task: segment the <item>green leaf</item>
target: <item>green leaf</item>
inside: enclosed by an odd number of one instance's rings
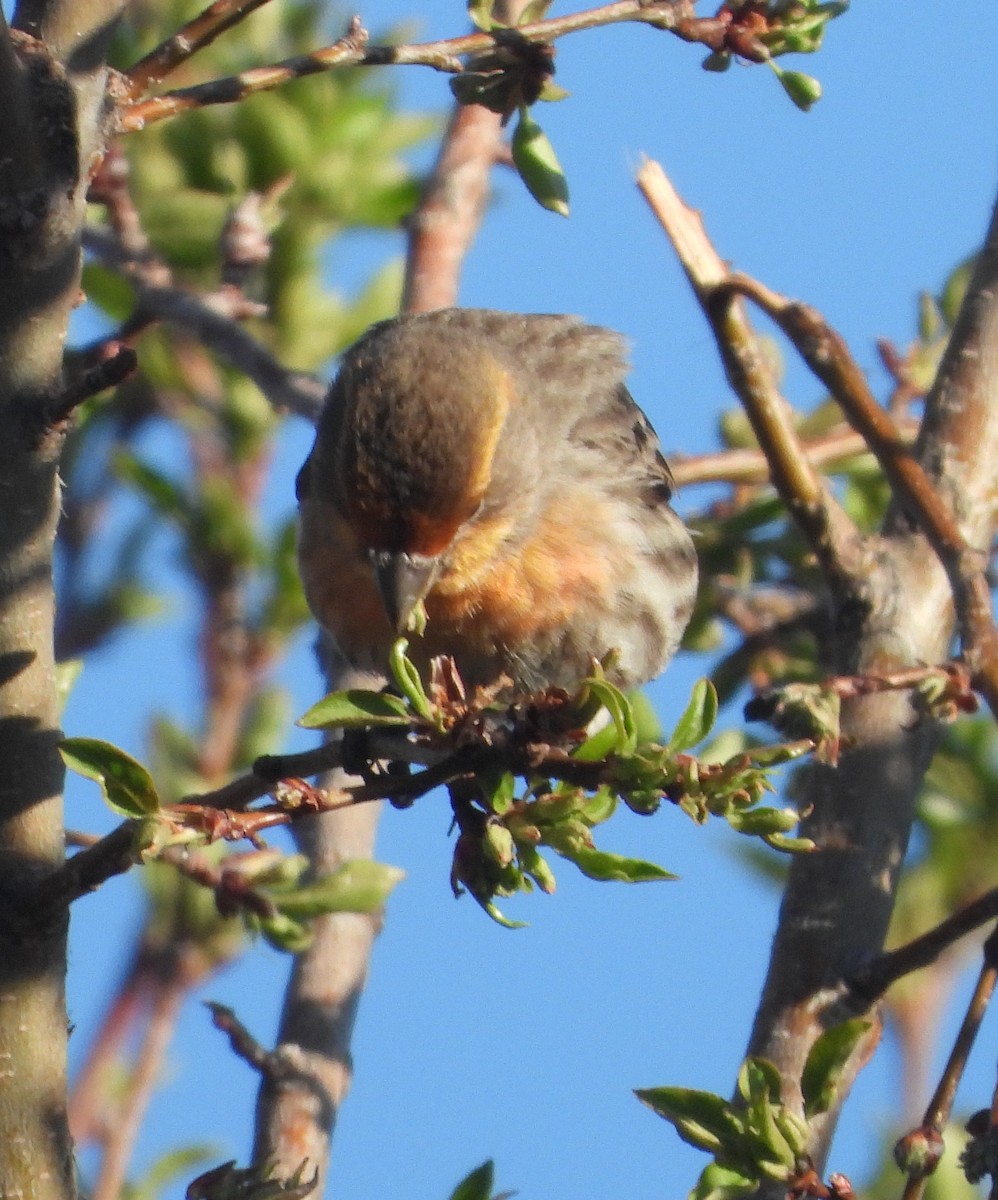
[[[591,796],[584,799],[577,809],[578,814],[588,825],[593,826],[600,824],[612,817],[618,805],[619,798],[613,789],[608,786],[602,786]]]
[[[130,1182],[127,1191],[128,1200],[156,1200],[167,1191],[168,1185],[191,1177],[198,1166],[218,1157],[219,1149],[209,1144],[195,1144],[168,1151],[155,1160],[144,1175],[134,1182]]]
[[[708,679],[701,679],[695,685],[686,709],[680,718],[667,744],[667,749],[673,753],[678,753],[688,750],[702,741],[708,735],[716,720],[718,709],[718,696],[713,683]]]
[[[871,1022],[862,1018],[854,1018],[828,1029],[817,1039],[808,1055],[802,1075],[801,1086],[806,1116],[810,1118],[828,1112],[834,1102],[843,1070],[861,1038],[867,1033],[871,1026]]]
[[[820,82],[816,79],[802,72],[784,70],[771,60],[768,60],[785,91],[795,105],[803,111],[808,111],[821,98],[822,90]]]
[[[760,1166],[768,1165],[768,1173],[775,1179],[793,1171],[797,1161],[797,1153],[783,1133],[776,1119],[777,1114],[782,1112],[781,1081],[778,1071],[773,1064],[763,1059],[750,1058],[745,1061],[739,1076],[739,1090],[747,1102],[749,1129],[759,1150],[758,1161]]]
[[[127,818],[141,818],[155,814],[162,806],[151,775],[141,763],[113,744],[94,738],[66,738],[60,744],[60,752],[67,767],[100,785],[106,802],[114,811]]]
[[[746,1102],[760,1096],[778,1104],[781,1100],[782,1081],[778,1070],[773,1063],[766,1059],[749,1057],[742,1062],[737,1079],[737,1088],[739,1093]]]
[[[247,923],[256,928],[270,945],[281,952],[296,954],[308,949],[311,944],[313,936],[309,927],[282,912],[269,917],[253,917],[247,919]]]
[[[572,757],[584,762],[597,762],[604,759],[613,752],[618,740],[618,731],[611,719],[603,725],[592,734],[572,752]]]
[[[479,782],[482,788],[483,798],[496,815],[502,816],[509,812],[516,798],[516,779],[512,772],[506,771],[498,771],[486,768],[479,775]]]
[[[806,837],[787,837],[778,833],[763,835],[763,841],[773,849],[782,853],[793,854],[813,852],[818,848],[813,840]]]
[[[539,94],[538,99],[545,102],[558,102],[568,98],[571,94],[568,90],[548,79],[544,83]]]
[[[814,742],[810,739],[802,739],[797,741],[763,746],[750,747],[747,751],[754,765],[761,767],[772,767],[796,760],[814,749]]]
[[[534,845],[518,843],[518,857],[521,870],[531,878],[545,894],[553,894],[556,889],[556,879],[552,870],[546,859],[542,856]]]
[[[554,846],[555,851],[574,863],[585,876],[597,881],[615,881],[631,883],[674,880],[679,877],[653,863],[591,848],[581,847],[573,849],[562,846]]]
[[[97,305],[117,323],[123,321],[135,307],[135,289],[129,282],[116,272],[108,269],[94,262],[88,262],[83,267],[82,285],[88,302]]]
[[[591,677],[584,680],[580,695],[584,697],[593,696],[610,717],[610,723],[601,728],[576,749],[573,756],[584,761],[598,761],[612,753],[626,756],[633,753],[638,743],[637,726],[630,701],[626,695],[603,677]]]
[[[511,929],[527,928],[527,922],[514,920],[505,916],[493,900],[474,896],[482,908],[493,921],[504,928]]]
[[[567,181],[551,143],[526,107],[521,107],[519,118],[512,137],[511,148],[514,164],[529,192],[542,207],[567,217],[569,213]]]
[[[281,914],[294,918],[309,918],[335,912],[373,913],[379,910],[391,892],[404,876],[404,870],[368,860],[359,859],[346,862],[336,870],[304,886],[287,893],[267,892]]]
[[[451,1194],[450,1200],[491,1200],[494,1181],[494,1164],[492,1160],[487,1160],[462,1180]]]
[[[653,704],[645,692],[639,690],[627,693],[635,728],[638,744],[651,743],[661,743],[664,739],[664,733],[661,722]]]
[[[476,27],[483,32],[489,32],[495,27],[497,23],[493,15],[494,4],[495,0],[468,0],[467,9],[469,18]]]
[[[118,477],[136,489],[158,514],[175,520],[184,527],[189,523],[192,515],[192,503],[181,486],[157,469],[145,463],[126,451],[121,450],[114,456],[113,467]]]
[[[515,845],[513,835],[505,825],[498,821],[490,821],[486,825],[482,846],[486,855],[500,867],[504,868],[513,863],[516,857]]]
[[[688,1200],[738,1200],[754,1194],[758,1190],[760,1179],[756,1176],[750,1176],[738,1170],[715,1163],[711,1163],[703,1171],[696,1185],[689,1194]]]
[[[730,53],[724,52],[715,52],[710,54],[700,63],[703,70],[713,73],[721,73],[725,72],[730,68],[732,61],[732,57]]]
[[[360,689],[351,689],[346,691],[331,693],[311,707],[296,723],[302,728],[351,728],[375,726],[403,726],[410,724],[411,714],[402,698],[383,692],[378,693]]]
[[[743,834],[762,837],[776,833],[786,833],[795,828],[799,821],[799,814],[793,809],[780,809],[769,807],[762,807],[748,810],[736,809],[726,815],[726,819],[733,829]]]
[[[397,685],[415,712],[426,720],[433,719],[433,708],[427,696],[417,669],[406,655],[408,644],[406,639],[398,638],[393,645],[389,660],[390,669]]]
[[[529,0],[520,13],[516,23],[520,26],[529,25],[544,19],[551,5],[552,0]]]
[[[660,1116],[674,1125],[680,1137],[689,1144],[713,1154],[726,1151],[735,1153],[743,1140],[745,1129],[744,1121],[726,1100],[710,1092],[678,1087],[658,1087],[636,1090],[634,1094]]]
[[[964,261],[955,268],[946,279],[940,298],[940,306],[945,320],[950,327],[954,324],[961,305],[965,296],[977,258],[972,256]]]
[[[918,336],[924,342],[931,342],[942,334],[942,315],[933,296],[924,290],[919,293],[918,302],[919,309],[918,324]]]

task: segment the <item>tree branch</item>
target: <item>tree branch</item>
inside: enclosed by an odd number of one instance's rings
[[[947,572],[956,603],[964,645],[964,656],[974,675],[974,683],[986,697],[993,713],[998,717],[998,635],[992,615],[991,588],[985,573],[988,552],[971,547],[962,538],[956,519],[920,462],[904,443],[891,416],[877,403],[864,376],[842,339],[813,307],[785,298],[742,274],[731,275],[716,288],[719,295],[729,290],[751,298],[781,327],[816,376],[827,386],[847,418],[877,458],[893,490],[895,502],[919,522]]]
[[[769,463],[761,450],[753,448],[733,448],[694,456],[670,455],[669,462],[677,487],[714,482],[743,483],[765,483],[771,480]],[[872,453],[863,435],[851,429],[842,428],[821,436],[801,441],[803,453],[812,466],[831,470],[851,460]],[[913,445],[919,425],[913,418],[902,418],[898,423],[898,434],[904,445]]]
[[[808,458],[793,422],[792,409],[778,390],[757,339],[739,304],[725,300],[718,288],[729,278],[729,270],[707,238],[700,215],[685,205],[658,164],[648,160],[637,173],[637,185],[668,236],[710,324],[731,385],[742,402],[770,468],[773,483],[818,558],[831,587],[844,598],[864,594],[870,557],[858,532]]]
[[[0,405],[5,431],[0,443],[0,693],[0,758],[5,764],[0,793],[0,1054],[4,1067],[4,1102],[0,1106],[0,1178],[7,1193],[31,1196],[42,1186],[49,1198],[74,1195],[72,1151],[66,1116],[66,913],[47,923],[32,909],[31,896],[39,883],[59,871],[63,862],[62,766],[58,752],[59,703],[56,694],[52,634],[54,624],[53,547],[58,516],[59,431],[45,428],[44,406],[62,391],[62,352],[68,321],[79,294],[80,248],[87,170],[103,144],[104,46],[120,6],[118,2],[36,3],[19,5],[12,29],[0,26],[0,226]]]
[[[144,264],[123,259],[112,237],[100,230],[88,229],[84,238],[87,248],[124,274],[136,288],[138,323],[142,328],[152,320],[162,320],[189,331],[204,346],[247,375],[276,408],[286,409],[314,423],[325,394],[325,386],[314,376],[284,367],[269,350],[239,323],[248,316],[260,316],[259,307],[251,304],[237,289],[225,287],[201,297],[177,287],[148,282]]]
[[[800,831],[817,843],[820,853],[792,861],[766,981],[748,1051],[772,1060],[781,1072],[786,1102],[800,1104],[799,1082],[809,1050],[834,1014],[843,980],[881,951],[914,814],[913,803],[937,740],[933,721],[913,722],[910,698],[898,692],[847,698],[842,703],[842,734],[850,747],[835,769],[815,764],[804,771],[798,797],[807,815]],[[730,374],[744,376],[743,401],[756,408],[757,435],[771,463],[777,488],[798,502],[794,513],[821,554],[835,600],[833,649],[840,674],[885,676],[946,657],[952,626],[952,591],[932,547],[899,509],[889,515],[882,538],[863,545],[824,502],[813,478],[794,467],[799,449],[784,410],[751,394],[756,379],[726,344],[730,339],[741,352],[737,304],[722,289],[732,275],[706,241],[699,221],[665,185],[666,224],[713,328]],[[996,522],[993,463],[998,452],[998,416],[988,400],[998,385],[998,232],[991,233],[985,267],[979,270],[965,304],[974,317],[958,322],[939,376],[945,379],[948,361],[964,370],[959,386],[936,385],[926,402],[926,419],[915,453],[936,486],[960,493],[952,506],[962,541],[971,546],[990,546]],[[878,1034],[873,1026],[842,1074],[837,1103],[826,1116],[813,1121],[811,1153],[820,1171],[841,1105]],[[641,173],[658,192],[665,176],[650,166]],[[760,1194],[782,1200],[782,1190],[774,1186]]]
[[[254,11],[264,5],[269,0],[215,0],[211,5],[166,39],[125,72],[129,98],[139,97],[152,85],[157,83]]]
[[[420,312],[453,305],[457,302],[460,273],[465,255],[477,232],[489,194],[491,173],[502,143],[500,115],[478,105],[455,105],[432,173],[419,206],[410,220],[402,310],[409,312]]]
[[[969,1056],[998,982],[998,931],[991,933],[984,946],[983,961],[976,985],[938,1084],[928,1105],[919,1128],[902,1137],[895,1146],[895,1157],[901,1169],[908,1171],[908,1179],[903,1200],[918,1200],[923,1194],[928,1176],[933,1172],[943,1152],[942,1132],[949,1122],[957,1089],[964,1073]]]
[[[914,801],[938,740],[932,722],[922,721],[913,727],[910,703],[899,695],[887,693],[843,702],[842,729],[854,746],[835,769],[816,767],[807,770],[799,800],[813,809],[801,830],[824,849],[806,863],[792,862],[766,982],[750,1042],[750,1052],[772,1059],[782,1072],[786,1096],[792,1097],[811,1046],[833,1013],[841,982],[881,952],[914,814]],[[996,216],[931,392],[914,455],[955,516],[961,540],[970,546],[990,546],[998,520],[993,464],[998,456],[998,407],[992,402],[998,388],[998,220]],[[849,672],[890,671],[946,657],[953,628],[953,592],[935,550],[898,504],[888,514],[870,578],[875,602],[859,620],[845,621],[838,615],[840,654]],[[839,1110],[870,1047],[861,1044],[842,1077],[837,1103],[826,1118],[814,1122],[813,1156],[819,1164],[827,1151]]]
[[[959,940],[998,917],[998,887],[986,893],[922,935],[895,949],[882,954],[846,981],[849,992],[855,995],[857,1004],[865,1009],[891,986],[906,975],[930,965]]]
[[[232,103],[255,93],[279,87],[290,80],[346,66],[420,65],[454,75],[464,70],[464,58],[496,49],[503,35],[477,32],[435,42],[394,46],[367,46],[367,34],[356,17],[347,33],[333,45],[271,65],[250,69],[239,74],[124,105],[119,114],[119,131],[129,133],[157,121],[206,105]],[[674,32],[682,28],[684,40],[706,41],[707,35],[696,37],[698,26],[689,0],[615,0],[599,8],[522,25],[515,30],[519,37],[533,43],[549,42],[575,32],[625,22],[642,23]]]

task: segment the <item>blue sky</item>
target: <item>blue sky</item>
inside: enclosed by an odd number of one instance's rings
[[[717,415],[731,404],[705,324],[669,248],[633,185],[633,170],[645,154],[661,161],[688,203],[700,209],[722,256],[777,289],[815,304],[839,328],[882,393],[874,338],[910,338],[919,288],[937,289],[952,266],[974,249],[985,227],[998,177],[998,108],[989,53],[998,19],[988,0],[949,5],[913,0],[903,6],[860,4],[832,25],[823,53],[798,65],[820,77],[826,95],[809,115],[792,108],[769,71],[737,67],[720,77],[700,71],[701,51],[643,26],[580,34],[559,43],[556,76],[572,97],[538,112],[570,179],[572,214],[567,221],[537,209],[511,173],[499,172],[494,204],[466,265],[461,303],[530,311],[567,311],[622,330],[632,343],[632,389],[670,451],[701,452],[714,446]],[[680,882],[630,889],[581,881],[562,865],[558,893],[512,906],[531,926],[516,933],[498,929],[470,902],[449,895],[446,804],[433,797],[384,818],[378,856],[409,872],[390,903],[356,1034],[357,1083],[342,1115],[334,1150],[331,1193],[339,1197],[403,1196],[408,1200],[442,1200],[462,1175],[486,1156],[496,1158],[498,1183],[528,1198],[648,1200],[685,1195],[704,1161],[632,1098],[630,1088],[670,1083],[729,1091],[747,1038],[776,913],[777,894],[739,862],[728,830],[697,830],[673,810],[647,821],[625,816],[608,836],[611,847],[654,859],[682,876]],[[190,710],[195,615],[185,592],[173,589],[169,617],[152,631],[122,640],[89,664],[66,715],[67,731],[115,740],[140,756],[150,712]],[[137,1157],[140,1168],[169,1146],[211,1137],[222,1157],[246,1158],[256,1082],[193,1005],[185,1014]],[[134,925],[129,882],[117,881],[76,907],[69,995],[77,1060],[99,1018]],[[861,1183],[875,1136],[890,1122],[898,1087],[889,1043],[861,1079],[831,1163]],[[273,1037],[286,961],[263,946],[211,985],[206,995],[232,1005],[264,1042]],[[445,37],[465,26],[460,3],[381,1],[360,14],[371,29],[415,22],[421,38]],[[330,287],[352,291],[379,260],[402,251],[400,236],[354,238],[329,259]],[[291,508],[294,472],[307,450],[310,432],[300,423],[285,435],[268,494],[275,514]],[[683,659],[650,689],[666,724],[678,714],[703,663]],[[440,110],[449,96],[444,76],[411,68],[393,76],[404,104]],[[283,675],[301,712],[322,689],[303,638]],[[92,785],[71,782],[70,824],[91,829],[106,823]],[[820,399],[820,388],[791,362],[785,389],[804,408]],[[993,1056],[985,1051],[969,1107],[989,1099]],[[679,506],[698,506],[692,489]]]

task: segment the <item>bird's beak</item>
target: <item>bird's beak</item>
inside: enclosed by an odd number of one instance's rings
[[[396,551],[374,550],[370,555],[377,588],[390,624],[397,633],[404,633],[413,610],[426,595],[435,579],[440,561],[433,557]]]

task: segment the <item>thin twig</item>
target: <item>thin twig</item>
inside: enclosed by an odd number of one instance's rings
[[[694,456],[670,455],[669,461],[676,484],[680,487],[716,482],[743,483],[761,483],[770,481],[770,467],[765,455],[758,449],[749,447],[725,450]],[[842,428],[822,436],[802,440],[803,453],[815,468],[833,468],[872,452],[861,434],[850,428]],[[919,422],[912,418],[904,418],[898,422],[899,434],[907,445],[914,444]]]
[[[855,675],[832,676],[821,681],[820,688],[843,698],[871,695],[884,691],[913,690],[928,684],[941,685],[948,695],[955,697],[966,697],[967,711],[976,711],[976,704],[969,690],[969,678],[965,666],[959,662],[948,662],[939,665],[904,668],[892,672]]]
[[[119,113],[119,130],[130,133],[158,120],[207,105],[236,102],[252,94],[278,87],[293,79],[345,66],[421,65],[452,75],[464,70],[464,58],[494,50],[501,40],[498,34],[478,32],[428,43],[393,46],[366,46],[366,33],[356,17],[346,35],[330,46],[268,66],[261,67],[124,106]],[[637,22],[678,33],[681,26],[684,40],[707,40],[706,24],[702,27],[703,37],[696,37],[699,26],[689,0],[616,0],[598,8],[518,26],[516,33],[527,42],[546,43],[579,31],[618,23]]]
[[[297,1073],[278,1052],[267,1050],[239,1020],[232,1009],[213,1001],[206,1001],[205,1006],[210,1011],[215,1028],[226,1035],[234,1053],[261,1075],[268,1078],[281,1079]]]
[[[128,1163],[172,1036],[178,1014],[189,989],[189,983],[178,963],[175,977],[160,981],[124,1101],[109,1133],[98,1177],[91,1193],[91,1200],[118,1200],[126,1180]]]
[[[110,1079],[122,1053],[122,1049],[143,1007],[144,977],[133,961],[131,969],[118,989],[104,1014],[97,1034],[88,1047],[85,1061],[75,1078],[68,1100],[68,1116],[71,1133],[77,1147],[93,1142],[98,1143],[104,1138],[110,1119],[109,1108],[112,1101]]]
[[[153,84],[160,81],[175,70],[195,54],[269,0],[216,0],[209,7],[188,22],[125,72],[129,98],[140,96]]]
[[[162,320],[190,331],[199,342],[248,376],[275,407],[289,410],[314,422],[324,398],[326,387],[313,376],[284,367],[267,348],[239,324],[240,320],[261,315],[259,307],[246,300],[237,289],[224,287],[202,297],[173,286],[159,286],[148,283],[145,265],[123,259],[113,238],[102,231],[91,228],[85,232],[85,247],[110,264],[134,284],[137,296],[137,315],[143,328],[153,319]]]
[[[922,464],[905,445],[890,415],[880,406],[842,338],[812,306],[788,299],[746,276],[734,273],[718,283],[717,294],[739,294],[752,298],[787,334],[811,370],[829,389],[852,426],[865,438],[902,505],[916,518],[948,574],[960,620],[965,660],[970,664],[975,684],[987,698],[993,713],[998,714],[998,631],[994,622],[990,585],[985,573],[986,555],[966,543],[955,517]]]
[[[707,236],[700,215],[681,200],[659,164],[647,160],[637,174],[638,187],[667,234],[711,326],[731,385],[743,404],[770,469],[774,485],[815,552],[829,582],[839,595],[862,595],[868,570],[867,556],[862,537],[805,454],[789,405],[778,389],[757,338],[735,298],[718,291],[730,273]]]
[[[989,937],[984,947],[984,961],[971,999],[936,1089],[927,1107],[920,1128],[914,1132],[914,1136],[921,1135],[928,1139],[938,1140],[949,1122],[957,1089],[964,1073],[969,1056],[998,981],[998,928]],[[921,1200],[929,1170],[910,1174],[902,1200]]]
[[[891,985],[908,974],[930,965],[955,943],[991,920],[998,918],[998,887],[986,893],[930,930],[901,946],[880,955],[861,971],[849,977],[848,986],[866,1008],[886,992]]]
[[[39,910],[55,914],[61,911],[74,900],[95,890],[109,879],[130,869],[138,859],[135,847],[136,825],[135,821],[126,821],[109,833],[68,859],[60,871],[48,877],[36,891],[35,902]]]
[[[51,427],[65,422],[82,403],[106,390],[116,387],[136,371],[138,364],[137,354],[130,346],[112,344],[108,347],[109,355],[97,364],[82,371],[79,376],[70,382],[59,396],[48,405],[45,415],[45,423]]]

